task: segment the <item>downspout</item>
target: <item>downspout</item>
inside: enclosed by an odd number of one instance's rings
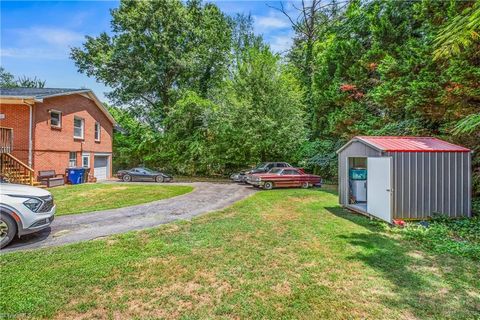
[[[29,106],[29,132],[28,151],[28,165],[31,169],[32,168],[33,156],[33,129],[33,104],[27,103],[24,98],[22,101],[25,105]]]
[[[32,168],[33,148],[32,136],[33,126],[33,105],[29,104],[29,111],[30,115],[29,120],[29,148],[28,161],[28,165],[31,169]]]

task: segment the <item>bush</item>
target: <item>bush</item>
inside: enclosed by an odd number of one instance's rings
[[[433,252],[437,253],[457,255],[467,257],[476,260],[480,260],[480,217],[456,219],[451,219],[444,217],[438,217],[426,223],[407,223],[406,227],[401,229],[392,227],[392,231],[400,234],[406,238],[415,241],[419,245]]]
[[[474,198],[472,201],[472,212],[474,216],[479,217],[480,217],[480,198]]]

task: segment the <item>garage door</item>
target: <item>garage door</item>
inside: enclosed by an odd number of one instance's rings
[[[94,177],[98,180],[103,180],[107,179],[108,165],[108,156],[95,156],[94,159]]]

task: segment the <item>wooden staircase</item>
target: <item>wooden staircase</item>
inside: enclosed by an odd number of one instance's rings
[[[6,180],[11,183],[24,184],[35,186],[40,184],[34,180],[34,170],[9,153],[0,153],[0,175]]]
[[[0,127],[0,176],[7,181],[11,183],[24,184],[33,186],[40,184],[34,180],[34,170],[30,167],[12,155],[11,153],[13,149],[13,129],[9,128]]]

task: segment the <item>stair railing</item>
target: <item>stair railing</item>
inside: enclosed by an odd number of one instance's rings
[[[9,153],[0,153],[0,165],[1,175],[7,180],[12,183],[27,184],[33,186],[34,182],[34,170]]]

